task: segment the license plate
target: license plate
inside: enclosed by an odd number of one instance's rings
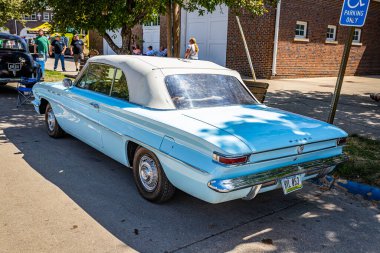
[[[21,69],[21,64],[19,63],[8,63],[8,70],[11,71],[20,71]]]
[[[303,185],[302,184],[302,176],[300,175],[297,175],[293,176],[281,179],[281,182],[284,194],[287,194],[297,190],[302,189]]]

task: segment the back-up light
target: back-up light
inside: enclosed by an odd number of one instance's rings
[[[338,139],[337,140],[337,146],[342,146],[346,144],[347,142],[347,138],[340,138]]]
[[[241,156],[231,157],[223,156],[219,154],[214,153],[213,156],[213,160],[220,163],[225,164],[231,165],[234,164],[239,164],[246,163],[248,160],[249,155],[245,156]]]

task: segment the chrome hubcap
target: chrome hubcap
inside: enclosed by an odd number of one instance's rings
[[[47,121],[49,130],[52,131],[54,130],[55,126],[55,116],[52,110],[49,110],[48,115]]]
[[[150,157],[146,155],[145,155],[141,157],[139,164],[139,172],[140,180],[144,187],[148,192],[153,192],[157,186],[158,182],[158,172],[156,164],[154,160]]]

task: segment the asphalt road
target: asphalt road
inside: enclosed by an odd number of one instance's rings
[[[170,203],[158,205],[150,203],[142,199],[135,188],[131,171],[71,136],[60,139],[53,139],[48,137],[42,117],[35,114],[30,104],[16,109],[16,93],[14,87],[0,87],[0,252],[131,252],[135,250],[144,252],[380,252],[380,211],[374,204],[340,191],[323,191],[313,184],[306,184],[302,191],[284,196],[280,190],[260,195],[252,201],[239,200],[216,205],[208,204],[179,191]]]

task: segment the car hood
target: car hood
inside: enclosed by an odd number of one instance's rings
[[[228,133],[235,136],[243,142],[254,152],[259,152],[292,146],[302,143],[303,144],[338,138],[348,136],[344,131],[334,126],[324,122],[307,117],[262,105],[251,105],[249,106],[235,106],[195,109],[183,111],[184,116],[203,122],[219,129],[220,133]]]

